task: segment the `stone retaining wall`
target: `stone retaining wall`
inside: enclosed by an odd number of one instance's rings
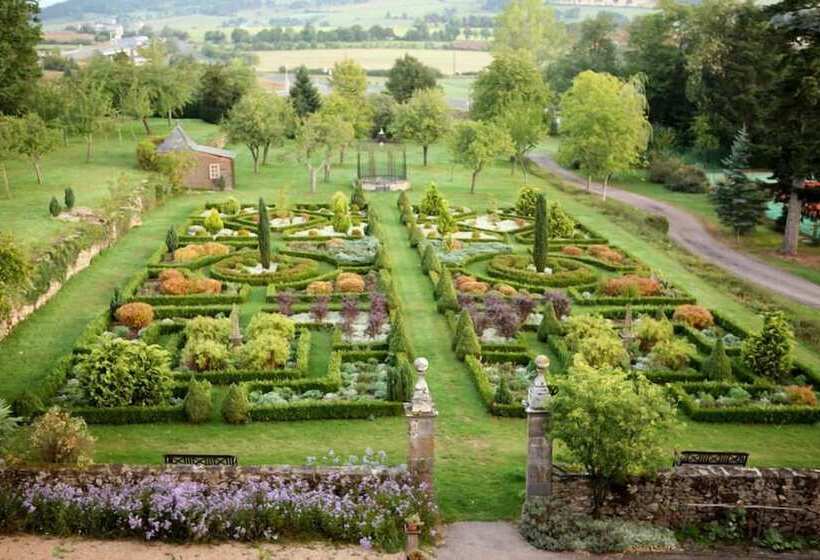
[[[746,508],[749,534],[757,535],[771,526],[787,534],[820,535],[820,469],[803,470],[706,466],[686,466],[660,472],[653,478],[632,479],[623,487],[612,491],[603,507],[604,514],[676,528],[693,523],[711,521],[736,508]],[[588,477],[554,472],[553,477],[553,496],[573,510],[588,511],[590,500],[590,488]]]

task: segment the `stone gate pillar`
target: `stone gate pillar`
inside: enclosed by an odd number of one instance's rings
[[[537,373],[529,388],[526,402],[528,441],[528,452],[526,476],[526,498],[540,497],[545,498],[551,496],[552,490],[551,478],[552,474],[552,442],[549,434],[550,428],[550,413],[548,409],[550,395],[545,376],[550,363],[548,358],[542,354],[535,358]]]
[[[437,414],[425,377],[429,362],[424,358],[417,358],[414,363],[417,373],[417,379],[410,403],[405,404],[405,412],[408,419],[409,439],[408,468],[422,481],[430,485],[432,490],[435,444],[435,430],[434,421]]]

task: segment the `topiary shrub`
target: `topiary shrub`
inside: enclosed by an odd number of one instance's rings
[[[563,334],[563,328],[556,315],[554,306],[548,303],[543,306],[542,319],[538,326],[537,336],[540,341],[545,342],[548,338],[549,335],[557,335],[559,336]]]
[[[306,293],[310,295],[329,295],[333,293],[333,283],[328,281],[312,281],[306,288]]]
[[[259,220],[257,226],[257,236],[260,255],[260,263],[265,270],[270,269],[271,257],[270,222],[267,207],[261,196],[258,202],[258,214]]]
[[[104,334],[90,347],[89,351],[78,357],[74,370],[85,399],[90,405],[98,407],[138,406],[157,405],[166,402],[171,393],[170,354],[158,345],[148,345],[141,341],[129,341]]]
[[[210,211],[203,221],[203,225],[206,229],[212,235],[214,235],[224,228],[224,224],[219,213],[216,209],[211,209]]]
[[[132,302],[120,306],[115,313],[115,317],[119,322],[137,330],[144,328],[152,323],[154,319],[154,312],[153,307],[149,304],[138,302]]]
[[[571,300],[563,292],[557,291],[546,291],[544,294],[544,300],[552,303],[557,318],[561,319],[570,315],[572,306]]]
[[[467,310],[463,310],[459,317],[459,325],[457,329],[455,344],[454,349],[457,356],[462,362],[467,355],[480,356],[481,352],[481,345],[472,320]]]
[[[227,318],[220,318],[204,316],[198,316],[187,321],[183,332],[185,337],[189,341],[195,339],[205,339],[219,341],[227,343],[229,339],[231,328],[230,320]]]
[[[336,291],[344,293],[363,293],[365,290],[365,282],[363,277],[357,273],[343,272],[338,275],[335,282]]]
[[[52,197],[49,203],[49,212],[52,217],[56,217],[60,215],[62,209],[56,197]]]
[[[719,381],[723,381],[732,379],[732,362],[726,354],[722,338],[718,338],[710,354],[703,364],[702,371],[708,380]]]
[[[770,312],[763,315],[764,324],[761,332],[747,338],[742,345],[741,353],[744,364],[751,369],[754,374],[776,380],[784,380],[790,372],[793,362],[793,353],[795,344],[794,335],[782,312]]]
[[[709,183],[708,178],[703,170],[695,166],[688,165],[684,165],[672,173],[666,180],[664,184],[667,189],[675,192],[694,193],[704,193],[709,191]]]
[[[677,306],[673,314],[673,320],[687,324],[696,329],[700,330],[714,326],[714,319],[710,311],[704,307],[697,305],[691,305],[690,304]]]
[[[439,276],[439,281],[437,284],[439,295],[437,303],[437,308],[440,313],[444,313],[449,310],[454,311],[459,311],[458,297],[452,280],[452,276],[448,269],[443,269]]]
[[[37,461],[44,463],[69,464],[83,465],[92,463],[95,438],[90,435],[85,421],[81,418],[72,417],[69,412],[54,407],[34,421],[29,438],[29,445]]]
[[[75,205],[75,194],[72,188],[69,187],[64,190],[64,203],[67,210],[71,210]]]
[[[557,202],[551,202],[549,208],[549,221],[548,230],[553,239],[566,238],[571,238],[574,236],[577,223]]]
[[[221,204],[220,207],[221,211],[226,215],[230,216],[234,216],[239,214],[241,210],[241,206],[237,199],[233,197],[229,197],[226,201]]]
[[[406,354],[402,353],[397,356],[396,366],[389,369],[387,382],[388,388],[387,394],[389,400],[399,402],[407,402],[411,399],[413,391],[415,379],[415,371],[407,358]]]
[[[265,332],[252,338],[242,346],[239,355],[239,362],[242,369],[255,370],[263,370],[281,368],[286,364],[290,353],[290,344],[284,337],[277,333],[271,332]]]
[[[444,204],[446,202],[439,192],[435,183],[431,182],[428,186],[419,205],[419,212],[420,216],[428,216],[437,215]]]
[[[542,193],[540,190],[530,186],[524,186],[519,189],[515,207],[516,214],[523,216],[530,217],[535,215],[537,196]]]
[[[506,379],[504,376],[501,376],[493,399],[495,404],[508,405],[513,403],[513,397],[508,387]]]
[[[440,272],[442,268],[441,263],[432,244],[428,243],[425,248],[424,251],[421,264],[423,272],[426,274],[431,271]]]
[[[295,335],[295,322],[291,319],[284,315],[276,313],[257,313],[251,319],[247,330],[249,338],[255,338],[267,334],[275,334],[280,336],[287,340],[292,340]]]
[[[662,340],[654,345],[649,355],[649,359],[651,364],[656,367],[675,371],[682,369],[688,365],[690,357],[695,353],[695,349],[693,345],[682,339],[672,338],[670,339]]]
[[[250,421],[250,402],[249,402],[246,389],[242,385],[232,384],[229,388],[222,404],[222,416],[225,421],[231,424],[243,424]]]
[[[184,408],[188,421],[195,424],[203,423],[209,420],[212,412],[212,407],[211,384],[207,380],[199,381],[193,379],[189,384],[188,391],[184,400]]]
[[[203,338],[193,338],[188,340],[180,356],[180,362],[190,369],[196,371],[220,371],[228,368],[231,362],[231,355],[225,343],[214,340]]]
[[[179,262],[189,262],[197,260],[204,257],[213,256],[224,256],[229,254],[231,250],[229,246],[221,243],[211,242],[193,244],[177,249],[173,252],[173,260]]]

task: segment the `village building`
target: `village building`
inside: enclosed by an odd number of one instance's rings
[[[184,130],[178,123],[173,130],[157,148],[157,154],[177,152],[190,154],[192,162],[183,179],[183,183],[187,188],[196,189],[233,190],[235,186],[235,152],[219,148],[197,144]]]

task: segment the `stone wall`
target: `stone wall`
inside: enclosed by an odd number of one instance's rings
[[[339,475],[356,478],[374,475],[392,476],[404,472],[404,468],[355,466],[325,467],[300,467],[292,466],[248,467],[167,465],[146,466],[130,465],[94,465],[85,468],[52,466],[46,467],[25,467],[0,469],[0,487],[16,486],[22,483],[36,480],[63,483],[82,486],[143,479],[150,476],[169,476],[181,481],[192,481],[206,483],[211,486],[216,487],[245,481],[271,479],[288,479],[297,478],[317,481],[330,476]]]
[[[675,528],[698,522],[707,522],[725,515],[727,511],[737,508],[746,508],[749,534],[756,535],[770,527],[776,528],[785,534],[820,535],[820,469],[797,470],[708,466],[684,466],[658,473],[656,477],[630,479],[624,487],[613,490],[602,508],[604,514]],[[553,473],[553,496],[573,510],[588,511],[590,500],[589,480],[585,476],[559,473]]]

